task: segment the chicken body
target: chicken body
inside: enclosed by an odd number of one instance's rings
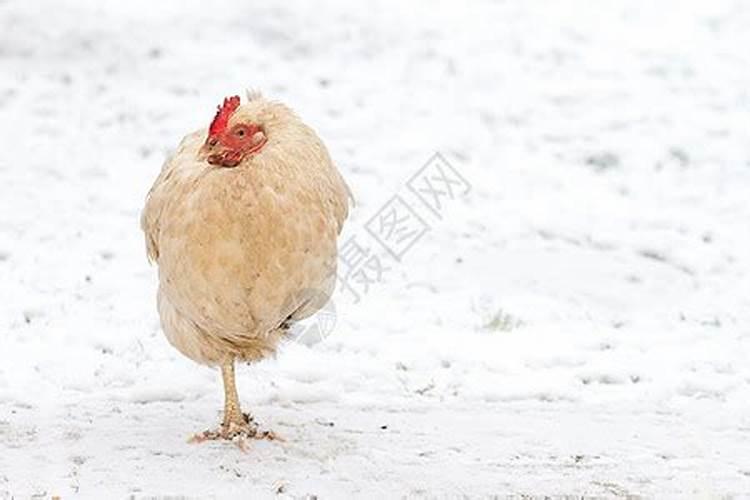
[[[232,168],[208,163],[211,146],[207,144],[207,129],[186,136],[173,156],[167,161],[149,193],[141,219],[149,256],[159,267],[158,308],[164,333],[175,348],[198,363],[223,367],[226,399],[224,426],[243,426],[234,384],[233,360],[254,361],[273,354],[288,322],[309,316],[323,306],[335,285],[336,240],[348,211],[348,190],[319,137],[285,106],[256,96],[233,112],[228,124],[251,122],[262,128],[267,142]]]

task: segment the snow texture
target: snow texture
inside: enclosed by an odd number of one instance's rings
[[[599,1],[345,2],[101,2],[80,0],[28,2],[0,0],[0,417],[0,498],[95,498],[152,497],[223,498],[482,497],[490,495],[570,495],[676,497],[704,495],[750,495],[750,51],[750,4],[741,0],[634,2]],[[292,105],[324,138],[357,199],[340,244],[367,251],[370,272],[380,262],[386,271],[366,289],[353,270],[320,323],[325,338],[288,343],[276,358],[237,370],[242,402],[263,424],[287,438],[285,443],[254,442],[246,454],[230,443],[187,444],[190,434],[218,424],[223,397],[218,372],[191,363],[168,345],[160,330],[155,305],[156,270],[147,264],[138,220],[144,197],[164,158],[185,133],[208,124],[221,98],[253,88]],[[412,189],[435,152],[440,152],[454,181],[435,212]],[[380,245],[394,195],[419,217],[421,227],[397,234],[398,261]]]

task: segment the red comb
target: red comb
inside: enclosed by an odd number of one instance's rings
[[[234,112],[240,105],[240,96],[233,96],[224,99],[223,105],[219,106],[216,114],[209,128],[209,136],[214,136],[222,133],[226,129],[229,119]]]

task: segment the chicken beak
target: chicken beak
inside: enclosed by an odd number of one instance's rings
[[[267,141],[265,134],[261,130],[252,135],[250,146],[232,148],[223,143],[220,144],[218,138],[214,137],[209,137],[199,150],[199,159],[207,161],[210,165],[226,167],[236,167],[242,162],[243,158],[249,154],[255,153],[263,147]]]
[[[221,149],[216,147],[218,143],[218,139],[209,137],[199,150],[199,158],[206,161],[211,165],[223,165],[223,158],[224,154]]]
[[[204,145],[201,149],[205,161],[211,165],[223,167],[235,167],[239,165],[244,155],[241,151],[223,150],[216,152],[212,146]]]
[[[204,158],[212,154],[214,148],[218,142],[217,138],[208,137],[198,153]]]

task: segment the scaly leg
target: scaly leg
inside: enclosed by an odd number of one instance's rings
[[[221,439],[230,440],[237,438],[239,446],[244,450],[244,441],[248,438],[258,439],[281,440],[271,431],[260,431],[252,416],[248,413],[242,413],[235,381],[234,361],[233,359],[221,365],[225,396],[224,415],[222,424],[219,430],[208,430],[192,437],[190,442],[198,442]]]

